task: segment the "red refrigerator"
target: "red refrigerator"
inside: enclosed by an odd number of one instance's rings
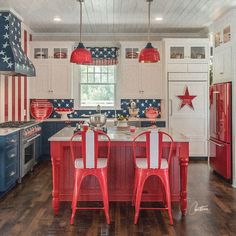
[[[215,84],[210,87],[210,165],[216,172],[222,176],[227,179],[232,179],[232,160],[231,156],[232,148],[231,141],[232,143],[231,120],[232,113],[231,100],[231,82],[227,83],[223,83]]]

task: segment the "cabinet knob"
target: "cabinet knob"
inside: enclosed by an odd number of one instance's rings
[[[10,157],[10,159],[14,158],[16,155],[15,154],[11,154]]]
[[[13,171],[9,174],[9,177],[13,176],[17,173],[14,171]]]

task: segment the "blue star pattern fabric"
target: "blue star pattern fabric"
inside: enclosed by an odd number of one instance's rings
[[[21,47],[21,21],[17,18],[10,12],[0,12],[0,71],[4,71],[10,75],[15,73],[20,75],[35,76],[35,69],[32,63],[28,58],[23,51]]]
[[[139,112],[137,116],[137,117],[141,118],[145,118],[145,109],[148,107],[153,107],[157,108],[160,112],[158,118],[161,118],[161,100],[159,99],[121,99],[121,108],[124,116],[125,115],[129,115],[129,113],[130,101],[132,100],[136,103],[136,107],[139,108]]]
[[[114,65],[118,63],[118,58],[117,60],[118,54],[118,48],[116,47],[87,47],[88,51],[89,49],[92,55],[93,61],[94,66],[95,65]]]

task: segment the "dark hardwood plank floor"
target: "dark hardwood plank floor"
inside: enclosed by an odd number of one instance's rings
[[[190,163],[188,175],[188,212],[186,216],[182,217],[177,205],[173,205],[174,226],[170,226],[166,212],[152,211],[142,211],[138,225],[133,225],[133,221],[134,211],[130,203],[110,203],[111,225],[106,225],[103,211],[82,211],[77,213],[74,226],[70,226],[69,221],[71,212],[69,203],[65,203],[61,204],[60,212],[58,216],[54,217],[51,205],[51,192],[52,188],[51,167],[50,162],[45,162],[39,166],[31,173],[23,179],[23,183],[17,186],[0,201],[0,236],[37,236],[92,235],[105,235],[126,236],[135,235],[139,236],[143,235],[148,236],[155,235],[188,235],[192,236],[225,235],[236,235],[236,190],[212,173],[205,162]]]

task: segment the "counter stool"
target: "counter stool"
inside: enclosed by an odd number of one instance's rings
[[[76,210],[91,210],[104,209],[106,218],[107,224],[110,224],[109,209],[108,193],[107,180],[107,169],[109,161],[110,153],[110,145],[111,141],[108,135],[101,131],[95,131],[89,130],[87,131],[79,131],[73,135],[70,141],[70,146],[71,154],[75,169],[74,180],[74,186],[72,204],[72,213],[71,217],[70,224],[73,224]],[[77,203],[79,195],[81,184],[84,178],[90,175],[95,176],[98,180],[101,188],[103,200],[103,207],[77,207]],[[103,136],[103,142],[101,143],[106,143],[107,149],[106,158],[99,158],[99,154],[98,149],[100,141],[98,141],[98,136]],[[80,145],[82,152],[82,158],[78,158],[78,149]]]
[[[133,148],[135,167],[135,176],[133,194],[133,203],[135,206],[135,213],[134,224],[137,224],[138,219],[140,210],[168,210],[169,217],[171,226],[173,222],[171,210],[171,197],[169,179],[169,168],[172,155],[173,140],[171,136],[164,132],[156,130],[147,131],[143,132],[136,136],[133,140]],[[145,182],[150,176],[158,176],[161,181],[162,186],[161,187],[163,192],[164,206],[163,208],[145,208],[140,207],[141,201],[141,197],[143,189]],[[137,158],[137,144],[140,137],[146,137],[145,146],[146,154],[146,158]],[[170,147],[168,155],[168,159],[163,158],[162,152],[163,138],[164,135],[167,136],[170,141]]]

